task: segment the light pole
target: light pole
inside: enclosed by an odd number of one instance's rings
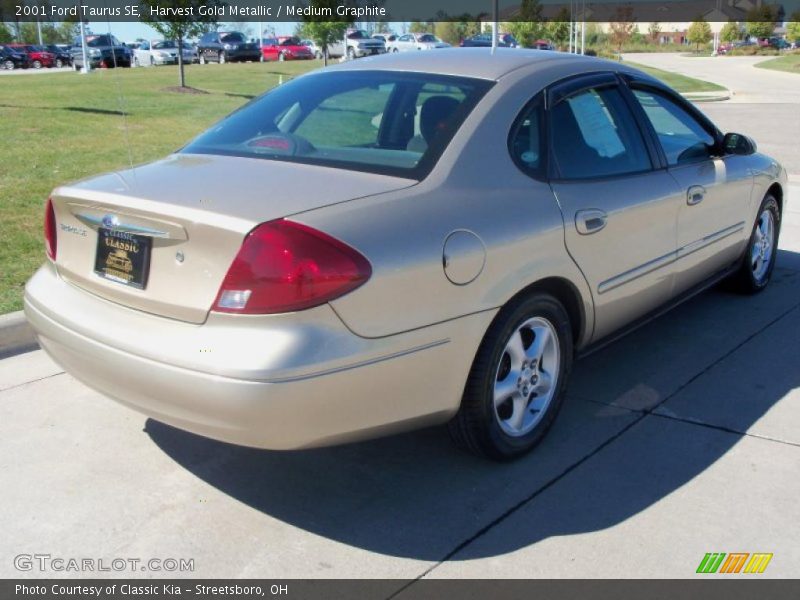
[[[85,25],[83,17],[82,4],[82,0],[79,4],[79,12],[80,32],[82,51],[82,61],[83,59],[81,73],[87,74],[91,71],[91,67],[88,61],[88,53],[85,34]]]
[[[499,0],[493,0],[493,11],[492,34],[492,40],[491,51],[493,55],[497,49],[498,27],[498,8]]]

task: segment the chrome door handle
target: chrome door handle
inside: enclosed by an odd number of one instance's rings
[[[602,230],[606,226],[608,217],[606,213],[599,209],[584,209],[576,212],[575,219],[575,225],[578,232],[583,235],[593,234]]]
[[[687,203],[690,207],[698,204],[703,201],[705,197],[706,189],[702,186],[698,185],[694,185],[688,188],[687,195]]]

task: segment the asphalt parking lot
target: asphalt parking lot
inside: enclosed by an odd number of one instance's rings
[[[67,376],[39,350],[0,360],[0,478],[4,492],[0,510],[0,577],[82,576],[78,573],[19,572],[14,565],[15,555],[40,553],[65,558],[194,558],[195,572],[171,573],[128,571],[93,574],[103,576],[395,578],[448,577],[692,577],[706,552],[765,552],[775,554],[762,578],[800,576],[800,352],[800,184],[791,186],[773,282],[763,294],[747,298],[718,289],[709,291],[602,351],[577,363],[565,408],[550,435],[534,453],[512,464],[500,465],[476,459],[451,447],[443,427],[345,447],[286,453],[252,450],[215,442],[173,429],[115,404]],[[759,109],[752,103],[721,103],[702,107],[725,128],[750,131],[789,165],[797,149],[781,141],[788,127],[796,127],[800,99],[784,112]]]

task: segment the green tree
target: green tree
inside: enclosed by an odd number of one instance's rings
[[[0,22],[0,43],[8,43],[12,42],[14,38],[12,33],[5,23]]]
[[[701,17],[697,17],[699,18],[690,24],[687,33],[687,41],[696,45],[696,49],[699,51],[701,45],[708,43],[713,36],[710,25]]]
[[[176,41],[178,48],[179,84],[181,88],[186,88],[183,55],[184,41],[189,38],[201,35],[216,23],[216,18],[211,16],[199,16],[198,11],[199,5],[208,6],[219,5],[218,0],[141,0],[142,8],[142,19],[166,39]],[[190,9],[191,16],[176,17],[172,16],[167,20],[151,12],[151,8],[164,7]]]
[[[778,20],[778,9],[772,5],[763,5],[752,8],[747,14],[745,28],[748,36],[759,38],[767,38],[772,36]]]
[[[527,47],[532,46],[535,40],[545,35],[545,27],[544,18],[542,14],[542,7],[538,0],[522,0],[519,11],[508,24],[509,31],[518,41],[522,46]]]
[[[335,20],[323,21],[318,17],[308,16],[303,18],[301,30],[302,36],[312,40],[322,52],[325,67],[328,63],[329,46],[342,41],[347,30],[353,23],[345,17],[338,18],[330,17]],[[340,4],[335,0],[311,0],[309,5],[317,8],[330,9],[332,15],[336,15],[336,7]]]
[[[569,39],[569,24],[570,18],[568,8],[562,8],[555,16],[552,21],[547,24],[547,35],[552,42],[557,46],[563,46],[567,44]]]
[[[475,20],[469,15],[464,15],[458,20],[437,21],[435,25],[434,33],[444,41],[454,46],[459,44],[462,40],[475,35],[480,32],[480,23]]]
[[[790,16],[790,20],[786,24],[787,38],[792,41],[800,40],[800,11],[796,11]]]
[[[434,22],[430,21],[411,21],[408,31],[411,33],[433,33],[435,28]]]
[[[731,43],[741,39],[742,33],[740,26],[736,22],[730,21],[724,25],[720,32],[720,39],[724,42]]]

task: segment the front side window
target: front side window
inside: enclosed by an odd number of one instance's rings
[[[181,151],[188,153],[219,154],[332,166],[417,178],[423,177],[433,165],[471,110],[493,84],[483,80],[427,74],[373,71],[367,72],[344,71],[322,73],[303,77],[276,88],[245,106],[197,138]]]
[[[675,102],[664,95],[654,91],[639,89],[633,89],[634,95],[646,114],[653,126],[670,166],[699,161],[706,160],[711,156],[715,143],[714,137],[691,115]]]
[[[582,179],[614,176],[648,170],[652,165],[642,136],[619,90],[614,86],[581,91],[562,100],[551,109],[550,126],[554,163],[562,179]]]

